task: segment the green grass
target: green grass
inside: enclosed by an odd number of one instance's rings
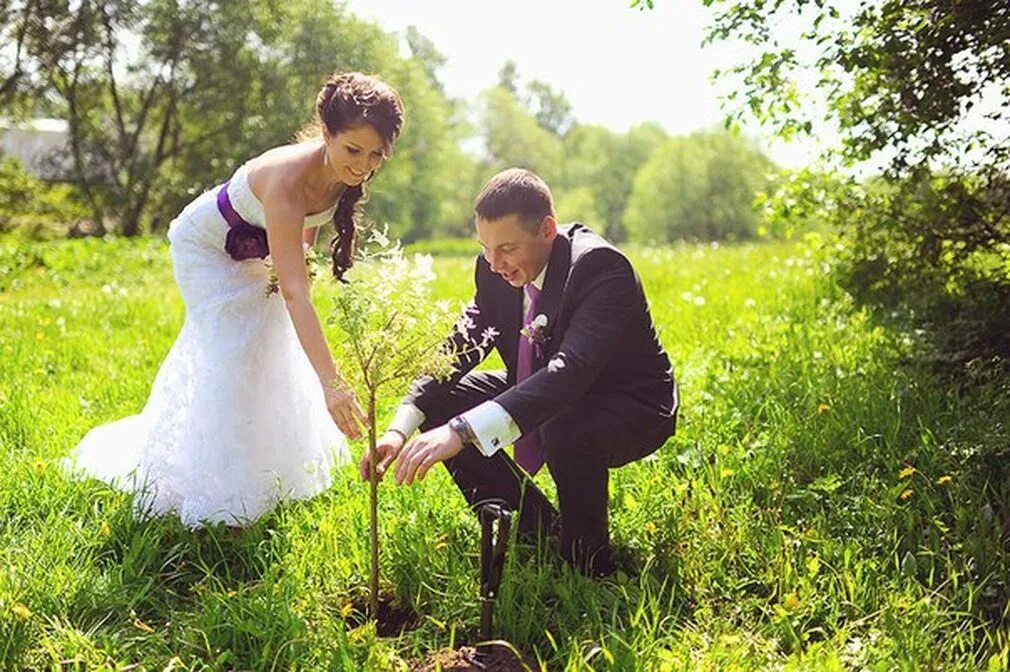
[[[631,251],[682,387],[683,404],[679,434],[652,458],[618,470],[612,479],[611,505],[614,542],[644,568],[640,575],[590,582],[547,558],[510,553],[496,616],[496,632],[550,670],[901,669],[1005,669],[1009,649],[1003,623],[1009,566],[999,530],[1010,509],[1006,471],[1010,395],[1005,381],[960,391],[938,383],[907,361],[915,337],[878,327],[830,281],[830,255],[795,243],[729,247],[689,246]],[[171,518],[140,522],[132,518],[130,498],[96,482],[69,481],[58,463],[91,426],[137,412],[184,318],[165,243],[156,240],[23,243],[0,240],[0,658],[7,669],[400,669],[432,650],[475,639],[478,621],[479,528],[443,469],[412,489],[383,484],[381,505],[383,584],[400,602],[422,614],[419,627],[396,639],[377,638],[372,625],[355,626],[350,610],[367,587],[367,487],[345,466],[332,490],[314,500],[285,505],[236,539],[218,528],[193,533]],[[471,260],[450,253],[436,260],[441,295],[463,299],[470,291]],[[323,309],[335,287],[321,283],[315,297]],[[386,419],[399,399],[388,398],[383,408]]]

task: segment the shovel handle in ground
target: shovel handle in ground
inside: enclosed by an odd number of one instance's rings
[[[512,511],[499,503],[488,502],[479,506],[478,515],[482,529],[481,552],[481,613],[480,636],[482,640],[490,640],[494,606],[500,585],[509,536]]]

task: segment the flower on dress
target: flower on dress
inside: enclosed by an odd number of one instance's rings
[[[262,259],[268,256],[269,250],[266,230],[246,223],[242,223],[229,229],[226,235],[225,250],[234,260],[241,261],[256,258]]]

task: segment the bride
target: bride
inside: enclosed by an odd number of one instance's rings
[[[315,107],[318,129],[309,140],[269,150],[240,167],[230,180],[199,196],[172,221],[168,234],[175,276],[187,310],[184,326],[156,376],[149,399],[140,414],[92,429],[72,452],[70,461],[79,471],[135,493],[136,510],[143,516],[174,512],[190,528],[221,521],[236,527],[248,524],[283,500],[313,497],[330,486],[330,468],[349,459],[345,435],[357,439],[363,415],[354,393],[342,382],[312,304],[303,243],[313,243],[319,226],[331,220],[337,232],[331,244],[333,273],[339,280],[351,264],[355,246],[355,220],[367,181],[389,155],[402,126],[403,106],[395,90],[377,78],[355,72],[333,75],[318,94]],[[280,293],[270,293],[271,269],[264,260],[268,254]]]

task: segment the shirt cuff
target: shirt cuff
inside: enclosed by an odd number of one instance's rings
[[[419,428],[426,418],[425,414],[412,404],[405,403],[400,405],[388,427],[388,430],[399,432],[407,439]]]
[[[490,456],[505,446],[512,443],[521,436],[521,432],[513,419],[503,407],[494,401],[487,401],[460,415],[468,423],[476,438],[476,448],[486,456]]]

